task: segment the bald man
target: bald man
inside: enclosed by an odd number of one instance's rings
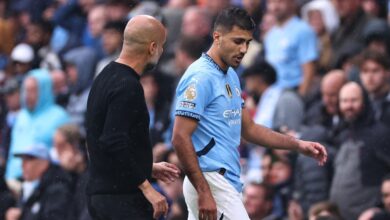
[[[334,174],[330,194],[330,200],[338,206],[343,218],[347,220],[355,220],[364,211],[380,203],[381,199],[380,188],[383,177],[390,172],[390,153],[388,145],[390,142],[389,131],[386,126],[376,121],[374,117],[367,98],[361,86],[355,82],[349,82],[342,87],[339,94],[339,104],[340,112],[346,124],[340,134],[343,138],[336,156],[334,166]]]
[[[95,220],[152,219],[167,213],[168,207],[166,200],[163,196],[153,189],[149,181],[151,177],[170,182],[178,176],[178,170],[176,166],[166,163],[153,164],[152,157],[152,151],[149,138],[149,116],[145,101],[142,87],[139,81],[141,73],[156,65],[162,53],[166,37],[165,27],[153,17],[143,15],[132,18],[125,27],[123,47],[118,59],[108,64],[94,81],[88,98],[86,121],[90,176],[87,187],[88,207],[91,215]]]
[[[340,90],[347,80],[343,71],[341,70],[333,70],[323,77],[321,84],[322,101],[326,110],[327,113],[331,115],[336,115],[338,112],[338,95]]]
[[[339,119],[338,112],[338,97],[341,87],[345,84],[346,80],[345,73],[341,70],[332,70],[326,74],[323,78],[321,82],[321,101],[313,105],[307,112],[304,124],[309,126],[316,125],[322,125],[328,128],[330,128],[338,124]]]

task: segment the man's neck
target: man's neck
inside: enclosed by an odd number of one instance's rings
[[[122,64],[126,65],[130,67],[139,75],[141,75],[146,65],[145,59],[146,60],[147,60],[145,56],[144,55],[140,55],[132,57],[130,57],[123,53],[121,53],[117,59],[115,61]]]
[[[211,47],[207,53],[208,57],[209,55],[213,60],[222,70],[227,71],[229,66],[224,62],[223,62],[222,58],[218,55],[217,49],[215,44],[213,43],[212,47]]]

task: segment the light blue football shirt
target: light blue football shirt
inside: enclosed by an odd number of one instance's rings
[[[242,191],[242,184],[240,180],[240,168],[238,147],[240,143],[241,131],[241,117],[243,105],[239,80],[235,71],[230,67],[225,73],[207,54],[203,54],[199,59],[189,66],[179,83],[176,92],[176,108],[175,115],[188,117],[199,121],[198,126],[192,136],[192,141],[197,154],[200,167],[203,172],[218,171],[222,168],[226,169],[225,177],[239,193]]]
[[[277,80],[276,85],[285,88],[293,88],[299,86],[303,80],[303,72],[301,66],[303,64],[316,60],[318,56],[317,38],[315,33],[307,23],[295,16],[290,19],[282,26],[278,26],[276,25],[266,34],[264,42],[266,56],[266,60],[276,69],[277,75]]]

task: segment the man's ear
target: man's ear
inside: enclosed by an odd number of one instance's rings
[[[215,31],[213,33],[213,40],[219,47],[221,39],[222,35],[221,32]]]
[[[156,53],[157,49],[157,43],[153,41],[149,44],[149,51],[148,51],[150,55],[154,55]]]

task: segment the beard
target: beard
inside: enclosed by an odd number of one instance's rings
[[[159,61],[159,56],[154,56],[145,66],[144,68],[143,73],[148,72],[149,72],[153,71],[156,67]]]
[[[143,71],[145,73],[146,72],[150,72],[154,70],[155,70],[155,69],[157,65],[157,63],[154,63],[151,62],[147,63]]]

